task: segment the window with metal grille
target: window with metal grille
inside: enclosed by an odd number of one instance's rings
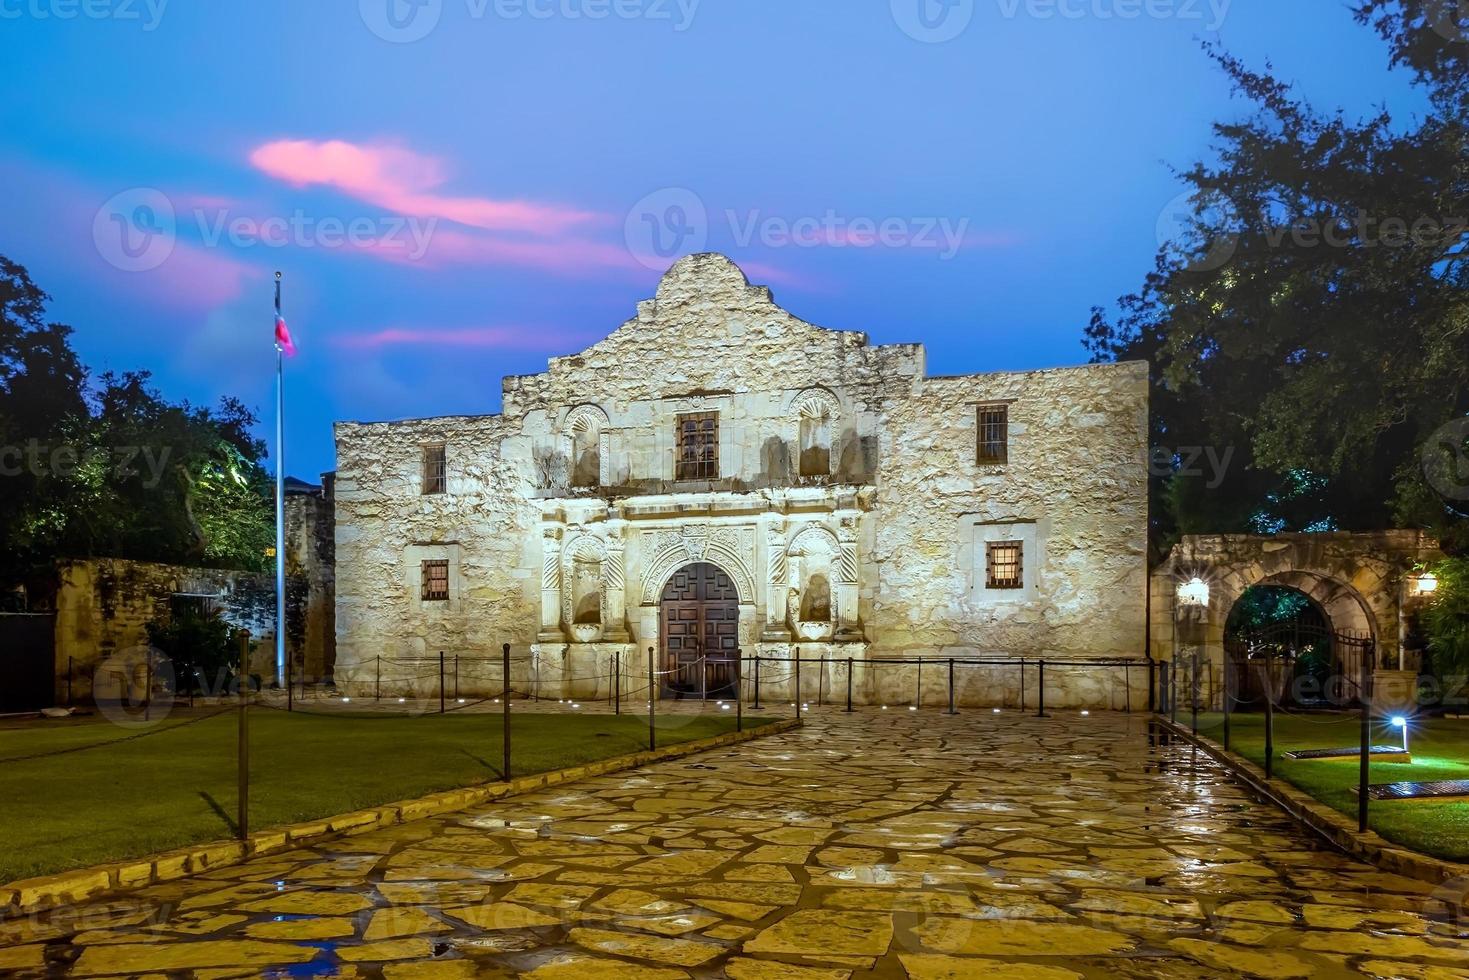
[[[422,588],[421,597],[423,601],[447,601],[449,597],[449,562],[445,560],[426,560],[421,562],[421,572]]]
[[[422,447],[422,491],[424,495],[442,494],[446,492],[446,447],[441,444]]]
[[[1008,451],[1008,406],[1004,405],[979,406],[978,413],[978,431],[977,454],[978,462],[992,464],[1006,462]]]
[[[717,480],[719,473],[718,448],[718,413],[714,412],[679,414],[676,419],[677,452],[675,480]]]
[[[986,584],[989,589],[1018,589],[1023,587],[1023,554],[1022,543],[1018,541],[987,542],[987,569]]]

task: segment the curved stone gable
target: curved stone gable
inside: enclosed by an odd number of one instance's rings
[[[638,314],[600,341],[576,354],[551,359],[546,373],[505,379],[506,406],[533,406],[540,397],[563,401],[565,392],[586,383],[616,380],[634,392],[658,389],[691,392],[761,391],[822,386],[849,380],[874,381],[880,375],[922,376],[923,352],[918,344],[871,346],[864,332],[828,329],[808,323],[778,305],[767,287],[751,285],[737,265],[723,255],[702,254],[682,258],[662,277],[655,298],[639,303]]]

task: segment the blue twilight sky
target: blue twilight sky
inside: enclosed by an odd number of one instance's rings
[[[1406,117],[1423,103],[1340,0],[196,0],[0,0],[0,186],[4,186],[0,252],[28,266],[95,370],[149,368],[167,395],[206,403],[231,393],[272,417],[271,271],[286,271],[285,311],[302,353],[289,364],[288,468],[307,477],[334,466],[331,421],[498,411],[501,375],[543,370],[547,356],[577,351],[624,321],[680,251],[724,250],[798,316],[825,326],[868,331],[875,342],[925,341],[933,374],[1077,364],[1089,310],[1139,286],[1182,188],[1171,174],[1207,152],[1210,122],[1243,111],[1198,43],[1212,37],[1255,65],[1268,59],[1311,100],[1359,115],[1381,104]]]

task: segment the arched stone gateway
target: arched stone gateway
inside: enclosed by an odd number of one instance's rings
[[[1378,691],[1387,699],[1402,700],[1410,694],[1419,668],[1419,651],[1404,648],[1404,617],[1415,601],[1415,569],[1442,557],[1435,540],[1419,531],[1395,530],[1382,532],[1264,535],[1191,535],[1183,537],[1151,577],[1150,655],[1157,661],[1179,662],[1181,671],[1189,671],[1195,658],[1200,663],[1199,685],[1202,704],[1222,707],[1226,622],[1250,587],[1275,584],[1302,592],[1319,612],[1332,636],[1334,671],[1359,683],[1369,651],[1374,651]]]

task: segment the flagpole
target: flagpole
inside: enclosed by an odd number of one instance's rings
[[[275,547],[276,569],[276,682],[278,686],[285,682],[286,672],[285,634],[286,622],[285,589],[285,555],[284,492],[285,469],[284,460],[284,419],[285,403],[283,361],[283,350],[278,339],[275,345],[277,354],[276,471],[276,543]],[[281,271],[275,272],[275,312],[278,319],[281,315]]]

